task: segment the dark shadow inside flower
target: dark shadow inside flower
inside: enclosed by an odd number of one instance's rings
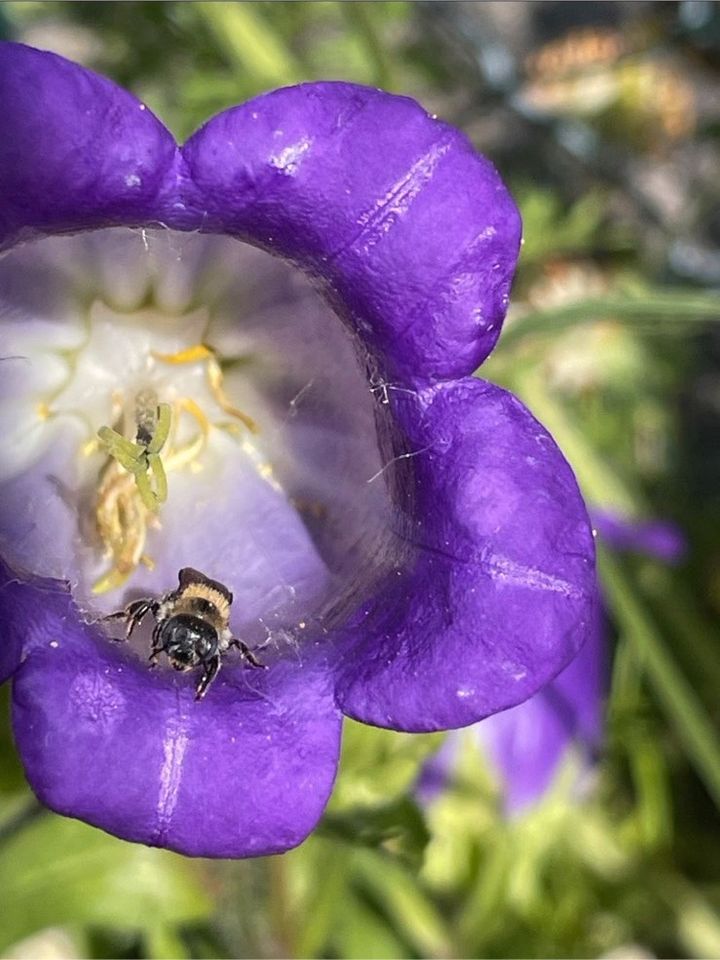
[[[279,260],[229,238],[156,231],[112,229],[71,237],[49,238],[14,249],[0,263],[1,312],[4,364],[2,387],[4,451],[1,471],[0,552],[15,569],[68,581],[81,611],[89,620],[116,610],[138,596],[161,596],[176,586],[179,568],[191,566],[226,584],[234,594],[231,629],[253,646],[264,645],[266,659],[320,635],[358,603],[405,546],[394,540],[385,461],[395,449],[384,384],[367,380],[366,356],[306,280]],[[145,503],[135,477],[97,436],[103,427],[135,442],[139,400],[149,394],[170,409],[170,433],[159,454],[167,481],[167,499],[152,509]],[[387,450],[378,447],[376,419],[382,421]],[[138,646],[147,653],[147,634],[139,632]]]

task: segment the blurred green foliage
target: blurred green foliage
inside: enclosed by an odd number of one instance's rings
[[[688,563],[671,572],[647,558],[601,555],[601,574],[614,642],[606,743],[592,794],[583,804],[569,804],[561,779],[535,811],[510,822],[502,814],[499,789],[469,740],[446,791],[426,809],[418,806],[412,788],[423,763],[443,742],[442,735],[413,737],[347,724],[339,782],[321,828],[302,847],[282,857],[242,863],[203,863],[123,843],[78,823],[36,810],[14,756],[8,722],[0,722],[0,949],[27,956],[38,947],[11,947],[28,936],[59,926],[70,932],[77,956],[507,957],[598,956],[620,949],[623,956],[720,956],[720,747],[718,739],[720,549],[718,545],[720,389],[717,289],[720,275],[711,254],[720,219],[717,180],[703,176],[702,157],[718,148],[719,118],[686,107],[687,124],[672,123],[691,92],[720,101],[720,15],[710,8],[705,26],[696,24],[700,4],[641,4],[632,16],[623,5],[416,3],[11,2],[0,5],[0,33],[77,58],[137,92],[182,139],[213,113],[274,86],[323,77],[349,79],[415,95],[433,111],[463,126],[495,159],[515,189],[525,220],[525,243],[511,314],[499,346],[481,374],[516,391],[551,430],[575,468],[589,502],[630,515],[674,518],[692,543]],[[616,60],[581,65],[582,36],[570,45],[577,6],[613,9],[599,28],[622,40]],[[663,82],[664,99],[654,114],[643,100],[642,71],[628,85],[623,50]],[[624,86],[597,111],[576,109],[588,78],[612,86],[620,70]],[[528,58],[555,42],[549,63],[573,62],[562,87]],[[504,34],[489,9],[514,7],[518,26]],[[665,171],[665,196],[648,186]],[[661,73],[667,55],[673,58],[673,76]],[[622,123],[614,122],[614,102],[622,107]],[[668,213],[674,190],[682,201]]]

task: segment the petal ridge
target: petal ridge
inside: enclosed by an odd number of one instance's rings
[[[520,215],[493,166],[473,149],[465,135],[428,114],[411,99],[341,82],[323,82],[286,88],[266,94],[212,118],[182,148],[194,189],[192,205],[202,212],[204,230],[227,232],[293,261],[313,277],[341,316],[359,333],[389,375],[398,378],[451,378],[469,374],[489,353],[499,335],[520,240]],[[279,155],[296,158],[279,164]],[[413,322],[422,315],[426,323]]]

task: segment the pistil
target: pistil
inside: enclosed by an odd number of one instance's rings
[[[120,588],[142,563],[151,570],[155,564],[145,552],[148,529],[162,529],[158,514],[169,493],[167,474],[186,467],[198,473],[202,468],[200,458],[207,444],[212,423],[198,403],[191,397],[176,398],[170,403],[160,400],[154,388],[143,388],[135,395],[132,418],[124,410],[118,419],[121,430],[105,425],[98,430],[99,446],[109,454],[99,474],[99,483],[94,508],[95,525],[106,554],[112,561],[111,570],[93,583],[93,593],[101,594]],[[251,432],[257,434],[258,428],[254,420],[231,403],[224,392],[222,369],[213,351],[201,343],[171,354],[150,353],[154,360],[174,365],[199,362],[207,362],[207,377],[211,395],[220,409],[242,423]],[[178,443],[179,423],[183,412],[193,418],[198,426],[198,432],[185,442]],[[218,424],[218,428],[229,430],[234,424],[226,426]],[[91,446],[87,453],[97,449],[97,443]]]

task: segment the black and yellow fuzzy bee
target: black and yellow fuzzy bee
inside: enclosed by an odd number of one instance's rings
[[[236,647],[244,658],[254,667],[264,668],[244,642],[232,636],[229,626],[230,609],[234,597],[227,587],[190,567],[179,570],[179,588],[158,599],[145,598],[132,601],[121,611],[108,615],[104,620],[124,620],[126,624],[125,640],[129,639],[136,628],[147,614],[151,613],[155,620],[150,661],[154,666],[159,655],[164,652],[174,669],[183,672],[199,666],[204,670],[196,688],[196,700],[202,700],[220,669],[223,655],[232,647]]]

